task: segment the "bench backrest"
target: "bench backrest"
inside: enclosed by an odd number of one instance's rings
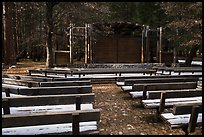
[[[4,91],[8,93],[8,92],[16,94],[25,95],[48,95],[65,94],[74,94],[91,93],[92,91],[92,87],[91,85],[77,86],[69,86],[53,87],[30,87],[32,88],[24,87],[20,88],[17,86],[2,84],[2,91]]]
[[[22,80],[27,80],[40,82],[53,81],[64,81],[79,80],[83,80],[81,79],[85,80],[89,80],[86,78],[82,78],[70,77],[66,78],[57,76],[45,76],[47,77],[38,75],[32,76],[25,76],[17,75],[3,74],[3,78],[8,78]]]
[[[192,110],[192,107],[195,106],[199,106],[198,113],[202,113],[202,103],[190,103],[192,104],[189,103],[187,104],[183,104],[181,105],[177,104],[173,105],[173,109],[172,113],[175,115],[187,114],[191,114]]]
[[[153,90],[166,90],[181,89],[192,89],[197,87],[197,82],[173,82],[169,83],[148,83],[138,84],[134,84],[132,88],[134,90],[141,90],[145,91],[144,90],[148,91]]]
[[[12,97],[8,97],[2,98],[2,107],[4,111],[5,114],[10,114],[10,107],[17,107],[34,106],[38,106],[55,105],[76,104],[76,110],[80,110],[80,105],[83,103],[90,103],[94,102],[94,93],[88,93],[84,94],[77,94],[59,95],[50,95],[34,96],[30,96]]]
[[[8,84],[19,85],[30,87],[47,87],[51,86],[49,87],[53,86],[51,87],[56,86],[71,86],[90,85],[91,83],[91,81],[89,80],[81,80],[65,81],[52,81],[42,82],[38,81],[40,82],[25,80],[19,80],[8,78],[2,78],[2,83]]]
[[[76,135],[79,134],[80,134],[79,126],[79,122],[82,122],[95,121],[99,122],[100,118],[100,110],[98,109],[93,109],[91,110],[79,110],[71,111],[55,112],[43,113],[45,112],[39,113],[35,113],[19,115],[20,114],[8,115],[2,115],[2,128],[18,127],[27,126],[46,125],[51,124],[55,124],[72,123],[72,134]]]
[[[132,79],[132,81],[136,80],[137,79],[142,79],[146,78],[144,79],[148,78],[152,79],[157,78],[168,78],[183,77],[202,77],[202,75],[153,75],[151,76],[127,76],[129,77],[125,76],[127,77],[123,76],[117,78],[118,83],[119,82],[124,82],[126,80]]]
[[[148,94],[147,98],[150,99],[160,99],[161,95],[161,92],[166,92],[166,98],[176,98],[187,97],[202,96],[202,90],[200,89],[183,89],[179,90],[169,90],[161,91],[163,90],[153,91],[148,91],[147,94]]]
[[[153,78],[137,79],[129,79],[125,80],[125,85],[130,85],[144,83],[161,83],[176,82],[196,82],[200,79],[197,77],[165,77],[163,78]]]

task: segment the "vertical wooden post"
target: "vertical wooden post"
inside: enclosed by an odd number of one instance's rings
[[[81,108],[81,96],[76,96],[76,110],[80,110]]]
[[[10,89],[8,88],[5,89],[6,97],[10,97]]]
[[[87,37],[88,29],[88,24],[85,24],[85,64],[89,63],[88,62],[88,35]]]
[[[144,40],[145,28],[143,26],[142,35],[142,41],[141,54],[141,63],[144,63]]]
[[[150,57],[149,44],[149,26],[146,26],[145,36],[146,38],[146,62],[149,63]]]
[[[47,72],[44,72],[45,76],[46,78],[47,76]]]
[[[144,85],[143,88],[143,94],[142,98],[143,100],[147,99],[147,85]]]
[[[29,74],[27,75],[31,76],[31,70],[28,70],[28,71]]]
[[[176,48],[174,46],[173,51],[173,66],[176,66],[177,59],[177,55]],[[178,38],[178,29],[176,29],[176,35]],[[178,46],[180,45],[177,45],[178,43],[177,44],[176,42],[176,46]]]
[[[2,102],[4,114],[10,114],[10,106],[9,99],[3,99]]]
[[[192,106],[192,111],[190,117],[190,119],[188,125],[188,133],[194,132],[195,130],[195,126],[196,128],[197,121],[199,110],[199,106]]]
[[[160,31],[159,30],[161,29],[157,28],[157,45],[156,58],[158,64],[160,62],[159,58],[160,50]]]
[[[163,62],[161,61],[162,55],[162,27],[160,27],[159,30],[159,63]]]
[[[73,28],[73,24],[70,23],[70,26],[69,37],[70,51],[70,64],[73,64],[73,60],[72,51],[73,48],[72,45],[73,47],[72,42],[72,38]]]
[[[80,129],[79,124],[79,113],[73,113],[72,116],[73,116],[72,127],[72,131],[73,135],[79,135],[80,132],[79,127]]]
[[[89,41],[88,39],[89,50],[89,54],[90,52],[89,57],[89,63],[93,63],[93,55],[94,57],[93,52],[93,45],[92,41],[93,37],[92,33],[93,31],[92,25],[89,24],[88,31],[88,35]]]
[[[166,92],[161,92],[160,100],[160,104],[158,113],[161,114],[164,110],[165,106]]]

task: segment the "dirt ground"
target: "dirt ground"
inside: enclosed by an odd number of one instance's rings
[[[100,109],[101,114],[100,119],[101,119],[99,123],[100,135],[184,135],[184,132],[180,129],[170,129],[168,125],[161,120],[156,116],[156,111],[153,109],[145,109],[140,106],[140,99],[132,99],[129,94],[124,92],[118,87],[114,84],[93,84],[92,90],[95,94],[95,98],[94,107]],[[11,74],[24,75],[28,74],[27,70],[31,69],[35,69],[46,68],[44,62],[37,62],[23,61],[14,66],[9,69],[3,69],[2,72],[4,73]],[[190,135],[202,135],[202,128],[197,128],[195,132]]]

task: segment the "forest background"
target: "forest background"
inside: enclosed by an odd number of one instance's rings
[[[188,67],[196,54],[202,55],[202,2],[2,2],[1,4],[3,12],[2,21],[2,61],[6,66],[15,65],[21,58],[32,58],[32,48],[38,46],[46,48],[46,53],[42,53],[42,56],[37,61],[40,59],[46,59],[46,63],[47,67],[53,67],[53,49],[59,49],[66,50],[69,41],[67,37],[68,29],[71,23],[77,26],[85,26],[83,25],[99,22],[101,23],[106,22],[128,22],[137,23],[141,25],[149,25],[152,30],[162,26],[165,39],[167,39],[171,46],[170,48],[176,48],[182,51],[182,56],[186,57],[185,65]],[[79,40],[75,45],[74,59],[83,60],[84,48]]]

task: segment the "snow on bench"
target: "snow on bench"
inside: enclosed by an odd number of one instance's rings
[[[4,107],[9,107],[10,113],[4,114],[4,110],[2,107],[2,135],[31,135],[52,134],[63,133],[65,132],[69,134],[73,133],[74,134],[79,131],[75,131],[78,127],[73,120],[78,121],[79,125],[79,130],[80,134],[86,133],[98,133],[98,127],[99,113],[100,113],[99,109],[94,109],[93,104],[89,103],[83,104],[79,102],[90,102],[94,100],[94,93],[88,93],[86,94],[59,95],[53,95],[31,96],[26,96],[11,94],[11,97],[6,97],[2,98],[2,104],[4,104]],[[76,110],[77,108],[77,103],[80,103],[80,110]],[[66,103],[74,102],[76,101],[76,104],[68,104]],[[6,103],[8,101],[10,102],[7,106]],[[2,95],[5,96],[5,93],[2,92]],[[80,98],[78,102],[76,97]],[[15,123],[11,124],[14,119]],[[29,99],[32,102],[28,102]],[[49,105],[53,103],[55,105]],[[13,107],[17,105],[19,107]],[[40,106],[37,105],[40,104]]]
[[[52,124],[52,123],[48,125],[46,124],[39,125],[33,126],[12,127],[2,127],[2,135],[35,135],[50,134],[54,134],[68,132],[73,132],[73,127],[72,123],[63,122],[63,120],[71,122],[73,120],[69,120],[72,116],[74,113],[72,115],[72,112],[68,111],[61,112],[57,111],[59,112],[54,112],[46,113],[48,112],[42,113],[44,112],[29,114],[25,115],[25,117],[23,117],[23,114],[19,115],[16,115],[17,117],[20,116],[24,118],[24,120],[22,121],[18,121],[18,124],[16,125],[19,125],[19,122],[23,122],[20,124],[24,125],[24,122],[28,121],[27,123],[29,123],[29,115],[30,116],[32,120],[32,116],[35,121],[39,121],[36,123],[38,123],[42,121],[45,123],[44,121],[48,121],[47,123],[50,123],[49,121],[53,121],[53,123],[56,123],[55,120],[56,122],[59,118],[59,123],[64,123],[62,124]],[[97,121],[91,121],[83,120],[87,122],[79,122],[79,130],[80,134],[82,132],[90,131],[96,132],[97,128]],[[92,111],[88,110],[85,112],[83,111],[85,110],[79,110],[75,112],[77,113],[78,111],[83,112],[85,113],[83,114],[81,115],[85,116],[90,112]],[[40,117],[44,117],[44,120],[40,120],[39,119],[35,120],[38,115],[40,115]],[[47,115],[51,115],[52,113],[52,116],[50,120],[49,119],[45,120]],[[4,118],[5,116],[6,119],[7,115],[5,115],[1,117],[4,122]],[[94,119],[90,117],[91,112],[89,115],[89,119]],[[36,122],[30,121],[32,122],[31,125]],[[99,111],[100,110],[95,111],[98,113]],[[84,117],[83,119],[88,119]],[[26,117],[28,120],[25,120]],[[64,114],[67,114],[67,116],[65,115]],[[62,117],[63,115],[65,116],[63,117]],[[62,120],[60,120],[61,117]]]
[[[202,125],[202,101],[201,103],[195,104],[175,104],[173,107],[173,112],[169,113],[164,113],[160,114],[160,116],[166,123],[170,125],[171,128],[182,128],[182,129],[185,133],[185,135],[188,135],[190,133],[195,132],[195,128],[198,126]]]
[[[175,104],[181,104],[196,103],[202,103],[202,97],[187,97],[183,98],[169,98],[165,99],[165,106],[173,106]],[[162,100],[158,99],[148,99],[146,100],[142,100],[142,102],[146,109],[147,108],[156,108],[160,106],[160,101]]]
[[[179,115],[175,115],[171,113],[162,113],[164,114],[159,114],[164,118],[162,119],[166,119],[166,121],[170,124],[171,128],[177,128],[182,126],[183,125],[188,123],[190,119],[190,115],[192,114]],[[202,113],[199,113],[198,116],[197,123],[201,123],[202,121]]]

